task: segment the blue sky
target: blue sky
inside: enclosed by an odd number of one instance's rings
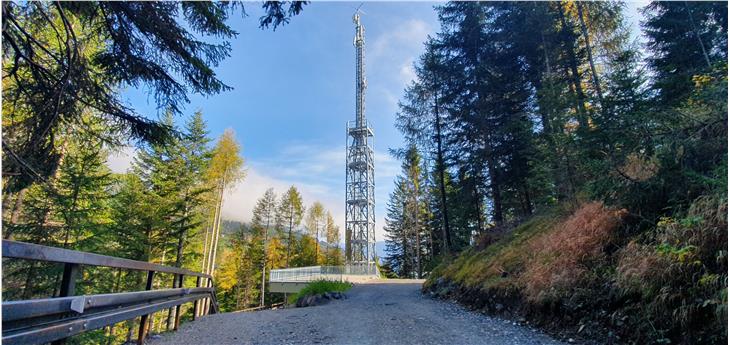
[[[231,41],[232,53],[216,70],[217,76],[235,90],[208,97],[191,95],[184,117],[176,119],[180,125],[195,110],[202,110],[212,137],[218,137],[227,128],[232,128],[242,146],[248,176],[226,196],[223,211],[224,218],[248,222],[255,201],[271,186],[280,194],[293,184],[302,191],[306,205],[318,199],[330,210],[340,226],[344,229],[344,194],[345,122],[354,119],[355,97],[354,25],[351,17],[360,2],[312,2],[288,24],[274,31],[258,29],[258,18],[261,14],[260,3],[246,3],[248,16],[233,15],[229,23],[240,35]],[[366,115],[375,130],[376,172],[376,238],[383,240],[382,226],[387,197],[393,188],[393,179],[400,169],[400,163],[387,155],[388,148],[402,147],[402,138],[394,127],[397,102],[406,86],[413,77],[412,63],[421,54],[426,36],[438,32],[439,26],[433,3],[419,2],[367,2],[361,7],[364,12],[361,20],[365,28],[365,69],[368,82],[366,97]],[[128,89],[123,92],[127,102],[141,113],[153,117],[158,116],[153,100],[144,89]],[[128,166],[134,151],[130,148],[111,157],[109,164],[114,171],[124,171]],[[628,16],[636,21],[635,8],[640,4],[630,3],[627,7]]]

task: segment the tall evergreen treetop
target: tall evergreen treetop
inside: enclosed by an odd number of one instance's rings
[[[23,118],[11,126],[3,125],[3,171],[15,173],[11,183],[4,183],[4,191],[18,191],[34,180],[42,180],[53,174],[59,160],[55,133],[62,124],[78,122],[83,111],[87,109],[115,124],[114,130],[144,141],[160,143],[170,139],[172,128],[160,122],[151,120],[124,104],[117,90],[120,86],[149,87],[158,107],[179,114],[190,93],[212,95],[231,89],[215,75],[214,69],[231,51],[229,40],[238,35],[226,22],[236,7],[244,7],[240,3],[220,2],[163,2],[141,1],[119,2],[93,1],[71,1],[67,2],[6,2],[2,3],[3,76],[5,100],[24,106],[3,109],[4,115]],[[265,15],[260,18],[261,27],[278,27],[302,11],[305,2],[264,2]],[[93,51],[84,50],[87,45],[96,46]]]

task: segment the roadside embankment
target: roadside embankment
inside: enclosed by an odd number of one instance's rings
[[[424,285],[423,292],[438,298],[455,300],[471,309],[535,325],[566,340],[603,344],[725,344],[727,340],[727,257],[723,248],[727,243],[727,205],[725,200],[706,198],[697,200],[694,206],[682,217],[664,219],[649,231],[631,232],[631,216],[624,210],[609,208],[598,202],[584,204],[574,210],[537,216],[513,229],[486,235],[473,247],[439,266]]]

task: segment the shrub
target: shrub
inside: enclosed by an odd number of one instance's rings
[[[618,258],[616,282],[621,289],[626,293],[639,293],[644,296],[649,296],[655,292],[650,289],[645,288],[646,281],[657,281],[662,280],[665,272],[664,268],[668,265],[664,257],[657,254],[655,247],[631,241],[630,243],[620,250],[617,254]]]
[[[525,270],[521,278],[524,288],[525,297],[529,300],[535,302],[547,302],[559,299],[569,293],[572,288],[580,286],[586,276],[586,272],[592,268],[593,264],[605,256],[604,249],[621,223],[626,211],[606,208],[601,202],[585,203],[572,215],[566,220],[558,224],[550,231],[533,239],[528,246],[528,259]]]
[[[685,215],[676,218],[666,217],[658,221],[655,239],[649,245],[632,242],[619,252],[616,283],[625,294],[639,294],[643,300],[645,315],[660,332],[672,331],[685,337],[693,337],[694,341],[713,343],[724,340],[722,333],[727,322],[727,202],[725,197],[702,196],[695,201]]]
[[[315,281],[312,281],[296,294],[291,295],[289,298],[289,303],[292,304],[302,297],[310,295],[314,295],[323,294],[327,292],[344,292],[348,290],[352,287],[352,284],[348,282],[333,281],[325,280],[319,280]]]

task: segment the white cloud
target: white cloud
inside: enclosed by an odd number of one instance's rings
[[[423,50],[423,43],[432,29],[425,21],[417,19],[412,19],[401,22],[400,24],[375,38],[369,55],[366,52],[367,66],[373,66],[373,80],[379,80],[381,83],[385,77],[391,83],[397,85],[396,88],[399,93],[405,85],[415,78],[415,72],[413,69],[413,63]]]
[[[408,62],[403,64],[400,68],[399,74],[401,78],[401,81],[406,85],[411,82],[411,81],[416,79],[416,74],[413,65],[413,60],[408,61]]]
[[[257,201],[265,192],[268,188],[273,188],[278,196],[284,193],[293,185],[299,190],[307,206],[316,201],[322,202],[328,210],[332,211],[334,219],[340,224],[344,224],[344,212],[342,204],[345,202],[337,199],[337,195],[334,194],[328,186],[322,185],[303,183],[295,180],[279,179],[266,174],[262,172],[257,168],[253,166],[249,166],[247,170],[247,174],[246,178],[231,189],[224,197],[224,203],[222,209],[223,218],[226,219],[248,222],[251,220],[254,207]]]
[[[339,167],[342,174],[341,184],[344,185],[344,148],[340,154],[335,150],[326,150],[318,149],[314,146],[300,145],[291,145],[281,151],[280,160],[271,161],[264,163],[252,162],[246,167],[247,171],[245,179],[234,186],[225,194],[222,215],[224,219],[246,222],[251,221],[253,209],[257,201],[265,192],[269,188],[273,188],[278,195],[283,194],[292,185],[298,188],[307,206],[317,200],[322,202],[333,215],[337,223],[344,229],[344,190],[334,189],[326,183],[310,183],[321,177],[323,182],[328,181],[327,172]],[[125,173],[129,169],[136,154],[136,149],[132,147],[125,147],[110,154],[106,164],[114,173]],[[311,159],[301,158],[308,156],[307,152],[312,152]]]
[[[417,19],[411,19],[402,22],[397,26],[375,38],[372,48],[371,57],[371,61],[375,61],[386,56],[391,56],[400,51],[412,52],[414,47],[419,51],[427,36],[432,30],[425,21]]]
[[[343,147],[325,147],[307,144],[295,144],[284,148],[265,161],[250,161],[248,177],[228,195],[223,208],[224,218],[249,221],[256,201],[269,187],[274,188],[277,194],[285,192],[291,185],[296,186],[302,194],[305,204],[309,205],[316,200],[322,202],[332,213],[335,220],[344,233],[345,216],[344,211],[345,153]],[[375,151],[376,200],[376,238],[380,240],[384,238],[382,229],[386,202],[389,192],[392,188],[393,178],[399,171],[400,163],[386,152]]]

